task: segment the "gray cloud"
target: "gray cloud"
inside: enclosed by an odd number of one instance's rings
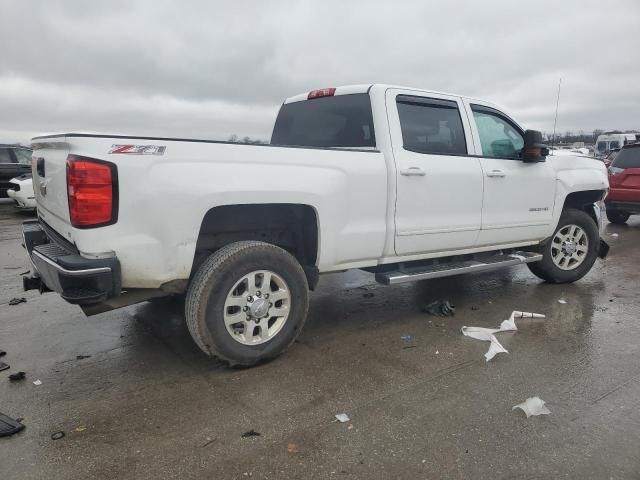
[[[504,106],[526,126],[551,130],[558,77],[564,78],[558,127],[559,131],[601,128],[640,128],[640,64],[635,60],[640,47],[640,4],[635,0],[610,2],[605,9],[601,2],[544,0],[533,3],[506,1],[389,2],[353,1],[184,1],[135,0],[117,1],[9,1],[0,4],[2,59],[0,67],[0,140],[22,139],[38,132],[81,130],[188,137],[225,138],[234,133],[267,139],[277,110],[284,97],[319,87],[353,83],[391,83],[478,96]]]

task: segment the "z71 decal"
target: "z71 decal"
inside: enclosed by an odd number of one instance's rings
[[[108,154],[120,154],[143,155],[163,155],[166,149],[166,146],[150,145],[112,145],[112,147]]]

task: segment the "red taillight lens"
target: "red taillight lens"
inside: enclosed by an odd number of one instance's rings
[[[308,100],[316,98],[324,97],[329,96],[334,96],[336,89],[337,88],[323,88],[325,89],[314,90],[309,92],[308,96]]]
[[[69,209],[71,222],[74,227],[83,228],[108,225],[115,222],[117,215],[116,168],[113,164],[79,156],[69,155],[67,159],[67,181]]]

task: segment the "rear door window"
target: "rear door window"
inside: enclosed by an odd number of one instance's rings
[[[615,141],[611,141],[609,145],[609,149],[611,150],[615,149],[620,148],[620,143],[621,142],[613,140]]]
[[[630,148],[625,148],[621,149],[612,164],[612,166],[618,168],[622,169],[635,168],[640,168],[640,147],[634,147]]]
[[[427,154],[466,155],[467,151],[465,136],[461,118],[457,103],[454,101],[404,95],[399,95],[396,100],[403,140],[403,147],[407,150]]]
[[[285,146],[340,147],[363,148],[376,146],[372,112],[369,94],[363,93],[322,97],[285,104],[281,108],[275,123],[271,140],[272,144]]]

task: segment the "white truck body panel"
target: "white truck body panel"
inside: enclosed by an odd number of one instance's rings
[[[121,264],[123,288],[155,288],[176,280],[186,280],[191,276],[201,224],[207,212],[218,206],[256,204],[306,204],[317,214],[318,250],[315,264],[321,273],[382,264],[534,245],[552,234],[568,193],[585,190],[604,190],[608,187],[606,169],[602,163],[588,158],[560,157],[537,163],[483,157],[470,104],[492,105],[456,95],[383,85],[337,87],[335,95],[369,92],[375,129],[376,149],[307,148],[233,144],[224,142],[136,137],[116,137],[73,134],[34,138],[34,157],[46,158],[46,176],[38,178],[34,161],[34,184],[40,218],[88,258],[116,255]],[[459,105],[468,154],[464,156],[415,153],[404,149],[395,98],[399,93],[451,100]],[[118,174],[118,218],[115,224],[98,228],[80,229],[70,226],[65,167],[68,153],[115,163]],[[163,155],[134,155],[109,153],[115,145],[165,146]],[[285,104],[307,100],[307,93],[286,99]],[[404,174],[419,169],[424,175]]]

